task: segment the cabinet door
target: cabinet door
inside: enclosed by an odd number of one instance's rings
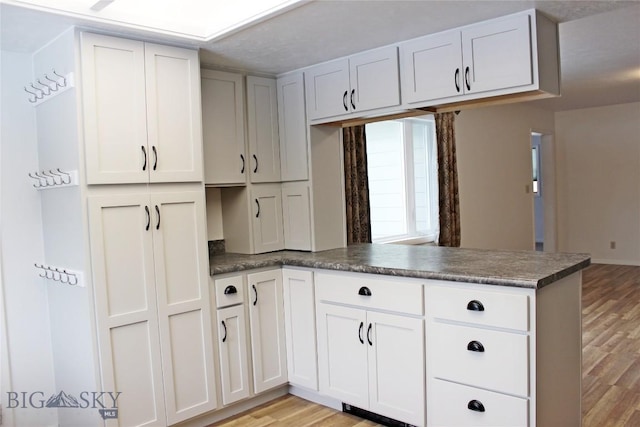
[[[219,344],[218,342],[222,390],[222,401],[225,406],[250,396],[249,383],[249,373],[247,359],[247,349],[245,313],[243,304],[218,310],[217,317]]]
[[[247,83],[248,136],[250,160],[250,174],[252,182],[280,182],[280,146],[278,128],[278,113],[276,89],[276,83],[275,79],[247,76]]]
[[[402,78],[402,92],[403,102],[412,103],[445,98],[463,94],[463,77],[461,36],[460,31],[451,31],[417,39],[400,45],[400,51]]]
[[[424,329],[423,320],[419,319],[373,312],[367,312],[367,342],[369,349],[368,357],[369,371],[369,410],[395,419],[415,425],[425,425],[425,396],[424,373],[425,362],[424,341]]]
[[[280,144],[281,174],[281,181],[308,180],[308,151],[307,128],[305,110],[304,83],[302,72],[277,79],[277,96]]]
[[[530,15],[518,15],[477,25],[464,29],[462,33],[465,90],[468,94],[532,84],[533,80],[530,33]]]
[[[96,314],[96,325],[100,358],[102,390],[121,392],[118,402],[118,421],[121,425],[154,426],[166,424],[165,403],[163,397],[163,378],[158,328],[152,233],[149,214],[150,205],[147,194],[136,195],[95,197],[88,198],[89,229]]]
[[[243,76],[239,74],[209,70],[202,70],[202,107],[205,175],[205,184],[241,184],[246,182],[246,172],[248,168],[245,149],[245,125]]]
[[[317,356],[313,272],[289,269],[282,269],[283,281],[284,307],[288,378],[291,384],[301,386],[316,391],[318,387],[317,374]]]
[[[81,38],[83,117],[87,180],[88,184],[143,183],[149,180],[150,155],[147,145],[144,44],[140,42],[87,33],[82,33]]]
[[[259,393],[287,382],[287,375],[286,352],[284,322],[284,308],[281,269],[249,274],[247,278],[249,301],[250,331],[254,385],[254,393]]]
[[[321,393],[361,408],[368,408],[369,404],[368,393],[368,380],[366,330],[366,311],[327,304],[317,304],[318,351],[319,387]]]
[[[260,253],[274,251],[284,249],[284,238],[283,229],[281,188],[279,184],[265,184],[255,186],[251,189],[252,201],[251,200],[252,209],[254,253]]]
[[[304,72],[304,77],[306,90],[307,110],[308,119],[312,120],[346,114],[350,111],[348,98],[350,89],[349,78],[349,63],[347,59],[341,59],[316,66]]]
[[[284,232],[284,244],[286,249],[311,251],[311,229],[310,206],[310,190],[307,182],[300,182],[298,183],[285,183],[282,187],[282,201]]]
[[[145,47],[146,99],[150,177],[150,182],[181,182],[202,181],[202,135],[199,60],[197,51],[146,43]]]
[[[208,282],[208,254],[206,238],[204,196],[201,192],[153,193],[151,200],[153,206],[151,226],[153,233],[158,309],[167,415],[168,423],[172,424],[214,409],[216,405],[210,306]]]
[[[397,46],[391,46],[355,55],[349,58],[350,84],[349,104],[351,111],[364,111],[379,108],[395,106],[400,104],[398,59]]]

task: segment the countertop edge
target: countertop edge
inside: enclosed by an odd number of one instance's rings
[[[251,260],[240,263],[232,263],[219,266],[210,265],[210,275],[213,276],[269,267],[298,267],[337,271],[385,275],[389,276],[458,282],[463,282],[479,284],[524,288],[538,290],[561,279],[585,268],[591,264],[591,259],[587,255],[584,260],[536,281],[528,279],[478,276],[467,274],[460,274],[444,273],[422,270],[407,270],[358,264],[327,262],[290,257],[285,254],[274,253],[271,258],[260,260]]]

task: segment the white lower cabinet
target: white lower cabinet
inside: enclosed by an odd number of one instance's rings
[[[532,371],[535,365],[535,357],[531,353],[530,320],[531,300],[526,290],[491,288],[468,284],[465,288],[435,282],[427,285],[425,293],[427,318],[426,339],[428,343],[427,361],[427,415],[428,425],[439,426],[530,426],[529,419]]]
[[[529,399],[516,397],[441,380],[434,380],[429,383],[430,404],[428,408],[429,426],[468,427],[473,426],[484,427],[523,427],[528,426]]]
[[[176,193],[153,193],[95,196],[88,197],[91,253],[102,388],[120,392],[118,423],[134,426],[173,424],[214,409],[216,405],[209,301],[206,267],[207,263],[203,193],[198,191]]]
[[[396,419],[417,425],[424,425],[425,392],[424,385],[424,320],[414,318],[375,312],[367,312],[367,320],[369,324],[367,331],[369,378],[369,410]]]
[[[223,404],[228,405],[250,396],[247,343],[245,313],[243,304],[230,307],[219,309],[217,313],[218,332],[219,342],[218,342],[222,389],[221,391]]]
[[[451,325],[446,323],[434,322],[430,331],[430,338],[429,343],[433,353],[431,357],[431,375],[438,378],[444,378],[454,381],[527,398],[529,390],[529,344],[529,338],[528,334],[503,332],[458,325]]]
[[[335,299],[328,293],[318,288],[316,294],[318,302],[317,307],[319,387],[321,393],[340,400],[345,403],[400,421],[421,426],[425,424],[424,343],[424,319],[400,314],[392,314],[366,309],[369,299],[385,291],[392,281],[381,283],[368,283],[369,275],[351,276],[347,280],[360,282],[361,286],[354,288],[364,308],[350,307],[339,305],[341,298],[338,292]],[[318,286],[341,279],[338,274],[319,278]],[[422,284],[412,283],[421,295]]]
[[[218,333],[218,344],[222,391],[222,403],[226,406],[287,383],[286,356],[284,325],[284,307],[281,269],[270,270],[215,276],[213,281],[215,288],[217,315],[213,321],[216,325]]]
[[[578,272],[541,289],[417,279],[287,266],[219,276],[214,279],[216,300],[223,404],[227,405],[289,383],[291,393],[352,406],[410,425],[440,427],[559,427],[580,425],[581,276]],[[130,350],[134,343],[152,341],[156,319],[140,309],[134,321],[121,317],[124,328],[112,336],[113,354],[121,359],[130,358],[149,366],[149,370],[124,369],[118,376],[133,394],[136,387],[151,387],[164,372],[153,351]],[[124,414],[129,411],[152,426],[154,412],[164,401],[148,399],[154,394],[141,394],[135,407],[122,406]],[[148,261],[121,247],[123,259],[144,267]],[[135,271],[141,288],[146,289],[143,273]],[[125,307],[141,305],[136,298],[130,298]],[[124,217],[112,217],[111,223],[124,223]],[[135,236],[134,230],[125,230],[125,234]]]
[[[368,376],[366,334],[367,325],[366,320],[366,312],[362,310],[328,304],[319,304],[317,309],[318,335],[319,383],[320,392],[345,402],[364,409],[369,408],[368,391]]]
[[[313,272],[284,268],[282,272],[283,278],[283,286],[286,346],[287,352],[287,367],[289,383],[293,385],[304,387],[311,390],[318,390],[315,302],[314,291]]]
[[[272,270],[247,274],[247,278],[249,305],[250,335],[254,385],[254,392],[259,393],[287,383],[286,349],[284,325],[284,308],[281,269]]]

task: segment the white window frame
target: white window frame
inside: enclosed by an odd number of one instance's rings
[[[429,118],[413,118],[399,119],[394,121],[402,123],[403,135],[404,167],[404,208],[405,216],[404,220],[407,228],[407,233],[401,235],[387,236],[383,238],[373,239],[373,243],[380,244],[394,243],[411,244],[420,244],[433,243],[437,242],[439,231],[439,227],[436,223],[432,228],[432,232],[425,235],[418,234],[417,229],[415,188],[413,123],[430,122],[435,127],[433,116]],[[429,215],[432,220],[437,221],[438,214],[437,191],[438,187],[437,180],[437,171],[433,172],[431,180],[427,173],[427,190],[428,194],[427,198],[431,201]],[[436,140],[431,141],[431,148],[428,143],[426,149],[431,151],[427,156],[436,156],[435,149]],[[437,168],[437,161],[428,157],[433,163]]]

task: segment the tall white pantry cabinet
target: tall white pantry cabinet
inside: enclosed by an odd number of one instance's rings
[[[104,421],[106,425],[171,425],[217,408],[208,277],[208,260],[202,158],[199,61],[197,51],[85,33],[70,29],[34,55],[34,75],[44,75],[54,69],[60,74],[74,73],[75,87],[36,106],[40,169],[78,170],[78,185],[41,191],[46,263],[84,272],[83,288],[48,282],[56,388],[76,396],[82,392],[120,392],[117,402],[118,418]],[[60,425],[100,425],[103,421],[97,410],[70,409],[58,411]]]

